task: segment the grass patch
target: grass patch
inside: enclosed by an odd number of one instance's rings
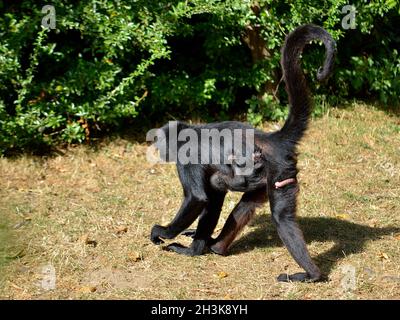
[[[1,218],[0,225],[0,293],[2,287],[4,287],[8,274],[7,266],[15,259],[18,259],[23,254],[21,249],[16,246],[16,241],[14,233],[13,233],[11,220],[4,214]]]
[[[10,240],[10,232],[9,227],[5,221],[4,220],[0,222],[0,277],[2,273],[3,275],[2,269],[6,263],[7,262],[8,252],[8,244]]]
[[[284,271],[292,273],[301,271],[281,243],[270,221],[268,204],[262,208],[233,245],[227,257],[212,255],[190,258],[163,251],[150,243],[148,237],[152,225],[156,223],[166,224],[172,219],[181,202],[182,192],[174,165],[161,165],[153,166],[146,162],[146,146],[127,139],[116,139],[105,141],[94,150],[86,146],[71,147],[61,155],[43,158],[23,156],[15,159],[0,158],[0,211],[6,219],[0,221],[0,265],[5,279],[0,290],[0,297],[26,299],[63,299],[67,298],[86,299],[210,299],[400,299],[400,293],[400,196],[400,151],[399,118],[369,106],[356,105],[345,109],[330,109],[328,114],[312,121],[309,132],[301,144],[299,161],[301,190],[299,198],[298,218],[313,258],[330,280],[316,284],[276,283],[275,276]],[[240,198],[240,193],[229,193],[226,199],[216,233],[220,231],[230,212]],[[356,269],[356,289],[349,291],[342,291],[343,268],[349,265]],[[50,265],[56,274],[56,286],[54,290],[46,290],[40,283],[46,275],[42,272]],[[190,240],[181,236],[174,241],[189,244]],[[222,272],[227,275],[222,278],[217,275]],[[10,244],[11,234],[16,241]]]

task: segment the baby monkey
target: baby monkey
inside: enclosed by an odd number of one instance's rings
[[[243,170],[244,166],[235,161],[235,157],[231,155],[232,165],[226,170],[222,170],[215,173],[211,176],[210,181],[213,188],[219,191],[224,192],[228,190],[242,192],[253,191],[267,186],[266,175],[259,174],[266,168],[266,162],[261,150],[256,150],[252,155],[254,165],[250,174],[244,175]]]
[[[252,191],[267,187],[267,175],[262,173],[267,167],[267,162],[261,150],[256,150],[252,155],[254,165],[250,174],[244,175],[243,172],[243,166],[236,162],[234,156],[231,157],[232,165],[226,170],[221,170],[213,174],[210,179],[211,186],[215,189],[222,192],[231,191],[243,192]],[[289,178],[281,181],[277,181],[274,185],[276,190],[287,185],[296,183],[296,178]]]

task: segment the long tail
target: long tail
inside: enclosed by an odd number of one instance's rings
[[[328,78],[333,68],[334,60],[336,52],[336,44],[329,33],[321,27],[311,24],[307,24],[297,28],[287,36],[282,51],[281,63],[287,92],[289,97],[290,109],[289,115],[283,127],[277,134],[296,144],[303,136],[307,128],[311,110],[312,101],[308,85],[300,65],[300,56],[306,44],[315,39],[321,40],[325,44],[326,54],[323,67],[318,69],[317,80],[322,81]]]

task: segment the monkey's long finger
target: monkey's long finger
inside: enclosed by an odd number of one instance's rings
[[[196,229],[187,229],[180,234],[188,237],[193,238],[194,238],[194,237],[196,233]]]

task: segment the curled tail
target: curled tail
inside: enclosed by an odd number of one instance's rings
[[[287,92],[289,97],[290,109],[289,115],[283,127],[276,133],[293,142],[297,143],[302,137],[306,131],[311,110],[312,101],[308,85],[300,65],[300,56],[306,44],[315,39],[320,40],[324,43],[326,51],[325,61],[323,67],[318,69],[317,80],[322,81],[328,78],[333,68],[334,61],[336,50],[336,46],[335,42],[327,31],[320,27],[312,24],[307,24],[297,28],[287,36],[282,49],[282,54],[281,63]]]

